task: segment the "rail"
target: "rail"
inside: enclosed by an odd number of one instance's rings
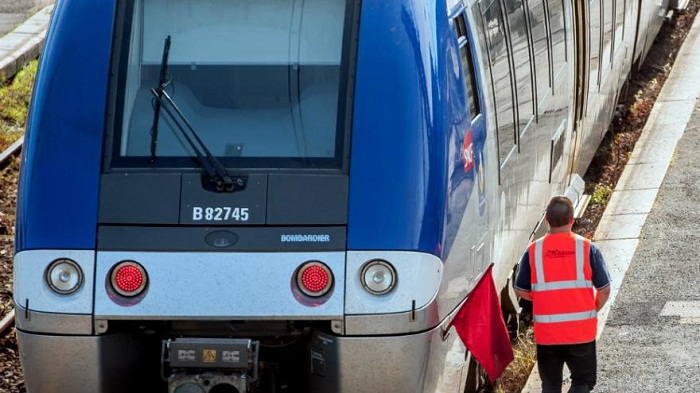
[[[23,143],[23,137],[16,141],[1,153],[0,154],[0,168],[4,168],[9,162],[9,159],[14,156],[21,151]]]
[[[15,317],[15,310],[13,309],[1,320],[0,321],[0,334],[4,334],[5,331],[14,323]]]

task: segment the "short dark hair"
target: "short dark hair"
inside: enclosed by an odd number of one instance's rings
[[[564,196],[555,196],[550,201],[546,210],[546,217],[547,221],[551,227],[562,227],[568,225],[570,221],[573,217],[574,211],[573,205],[570,199]]]

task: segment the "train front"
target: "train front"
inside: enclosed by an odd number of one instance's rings
[[[339,0],[208,0],[126,0],[118,2],[59,0],[39,72],[27,133],[19,197],[15,286],[19,346],[28,392],[159,392],[180,393],[270,392],[377,392],[430,390],[441,377],[432,362],[442,363],[455,337],[446,340],[439,326],[460,298],[441,311],[436,306],[444,268],[440,256],[445,175],[429,161],[445,157],[426,145],[431,121],[429,67],[434,41],[424,42],[411,18],[424,17],[427,29],[435,29],[436,15],[422,15],[416,1],[393,4]],[[401,55],[385,63],[375,48],[387,47]],[[373,35],[381,28],[389,32],[398,25],[397,37]]]

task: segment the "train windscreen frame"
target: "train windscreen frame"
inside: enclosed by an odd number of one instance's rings
[[[190,140],[199,138],[203,146],[227,168],[258,170],[314,169],[347,172],[351,124],[352,92],[349,75],[354,70],[353,37],[356,33],[356,0],[244,0],[233,2],[226,0],[126,0],[119,3],[115,32],[109,116],[107,127],[105,171],[133,168],[146,169],[199,169],[196,149]],[[158,98],[158,89],[161,85],[170,102]]]

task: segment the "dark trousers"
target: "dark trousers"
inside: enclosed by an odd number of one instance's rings
[[[597,366],[595,341],[589,343],[564,345],[537,345],[537,355],[538,369],[542,382],[542,393],[561,393],[562,387],[563,369],[565,363],[571,372],[571,377],[572,383],[568,393],[587,393],[591,391],[596,383],[596,370]]]

